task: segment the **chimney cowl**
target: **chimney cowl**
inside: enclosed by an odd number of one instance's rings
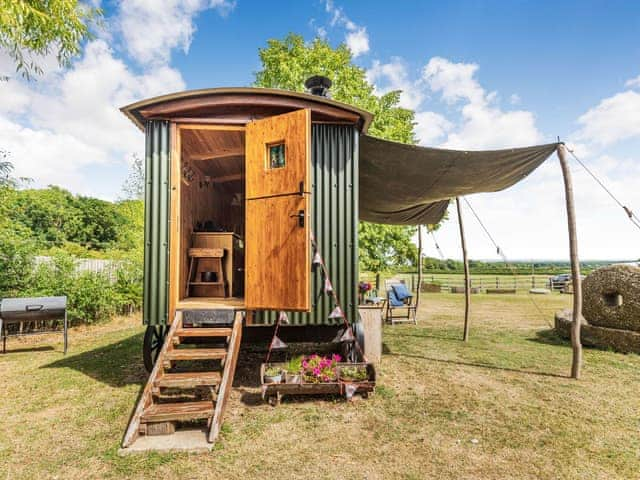
[[[330,98],[329,90],[332,85],[332,81],[328,78],[320,75],[315,75],[307,79],[304,84],[309,94]]]

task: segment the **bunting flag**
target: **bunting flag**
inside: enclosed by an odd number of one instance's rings
[[[344,385],[345,396],[347,400],[351,400],[353,396],[357,390],[358,386],[354,384],[348,383]]]
[[[347,328],[342,336],[341,335],[340,341],[343,342],[349,342],[355,340],[355,337],[351,328],[347,326]]]
[[[327,277],[326,276],[324,287],[325,293],[330,294],[334,292],[333,287],[331,282],[329,278]]]
[[[332,319],[339,318],[344,318],[344,315],[342,309],[339,307],[341,306],[336,306],[332,312],[330,314],[328,318]]]
[[[287,348],[287,347],[286,343],[285,343],[275,335],[274,334],[270,347],[270,349],[282,349]]]
[[[323,264],[323,261],[321,256],[319,252],[316,251],[316,252],[314,255],[312,263],[314,264],[321,265]]]
[[[284,311],[280,311],[278,321],[281,324],[288,325],[289,323],[288,315]]]

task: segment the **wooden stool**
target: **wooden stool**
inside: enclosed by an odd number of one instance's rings
[[[214,297],[226,297],[226,280],[223,265],[223,260],[225,253],[225,249],[221,248],[189,248],[188,255],[190,260],[187,279],[186,296],[189,297],[192,289],[199,293],[193,296],[205,297],[209,296]],[[217,278],[215,282],[208,282],[202,281],[201,276],[202,272],[216,272]]]

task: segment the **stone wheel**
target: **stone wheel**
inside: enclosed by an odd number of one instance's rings
[[[148,326],[145,332],[143,346],[143,358],[145,369],[150,373],[156,361],[165,339],[169,327],[162,325],[158,325],[156,326]]]

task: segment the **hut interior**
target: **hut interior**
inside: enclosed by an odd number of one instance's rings
[[[179,306],[188,306],[202,308],[239,307],[244,296],[244,260],[245,206],[245,133],[242,127],[201,126],[194,127],[180,126],[180,141],[181,175],[179,202],[180,233]]]

